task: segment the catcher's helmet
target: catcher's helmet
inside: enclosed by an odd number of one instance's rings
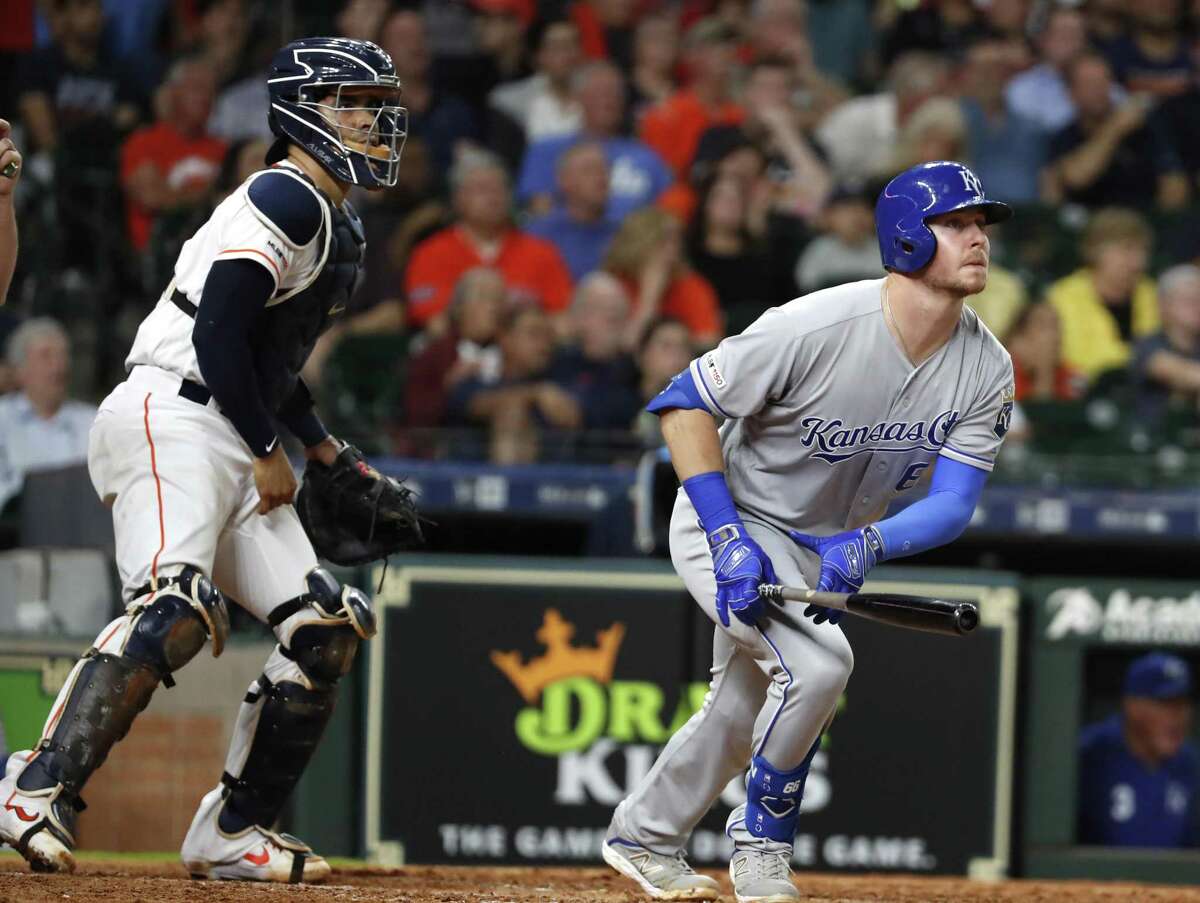
[[[267,158],[268,163],[284,158],[289,140],[305,149],[337,180],[370,188],[395,186],[407,125],[407,110],[399,104],[401,87],[389,54],[372,42],[342,38],[318,37],[298,39],[281,48],[273,58],[268,84],[270,98],[269,125],[278,138]],[[374,117],[368,128],[352,128],[337,123],[337,110],[368,110]],[[362,99],[358,89],[377,89],[369,99]],[[322,102],[331,95],[334,99],[332,105]]]
[[[960,209],[976,207],[981,208],[988,224],[1005,221],[1012,216],[1011,208],[1006,204],[986,198],[979,178],[963,164],[952,161],[936,161],[918,165],[899,174],[888,183],[880,194],[875,207],[876,227],[884,268],[908,274],[921,269],[931,261],[936,251],[936,238],[925,222],[932,216]]]

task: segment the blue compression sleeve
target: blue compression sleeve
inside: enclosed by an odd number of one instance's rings
[[[702,400],[689,367],[671,379],[667,386],[645,407],[648,412],[660,415],[671,409],[696,409],[712,413]]]
[[[201,373],[222,414],[228,418],[256,457],[264,457],[274,448],[277,438],[271,419],[259,392],[250,343],[251,330],[275,289],[271,274],[262,265],[246,259],[218,260],[210,269],[197,310],[192,338]]]
[[[966,527],[978,502],[989,472],[943,456],[938,459],[927,495],[893,516],[875,524],[883,540],[884,554],[880,560],[887,560],[911,555],[949,543],[958,537]]]
[[[723,473],[715,470],[694,476],[683,481],[682,485],[697,512],[703,529],[708,533],[730,524],[740,525],[742,521],[736,510]]]

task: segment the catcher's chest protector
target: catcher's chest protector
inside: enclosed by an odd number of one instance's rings
[[[261,391],[265,402],[273,410],[290,395],[297,378],[317,339],[330,326],[332,316],[341,315],[362,280],[365,238],[361,221],[349,201],[345,201],[340,209],[318,190],[330,213],[329,248],[322,270],[307,288],[285,301],[267,308],[255,333],[255,357]],[[325,243],[326,226],[322,225],[316,239],[320,247]]]

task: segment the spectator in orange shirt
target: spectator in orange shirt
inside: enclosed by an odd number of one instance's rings
[[[606,254],[604,269],[621,279],[635,304],[626,329],[625,343],[627,349],[636,348],[648,323],[660,316],[674,317],[687,325],[693,342],[700,348],[713,347],[722,336],[722,320],[716,294],[710,283],[691,269],[684,258],[682,226],[673,215],[659,208],[646,208],[627,216]]]
[[[499,270],[504,276],[511,303],[534,302],[547,312],[556,315],[568,306],[572,283],[566,264],[553,244],[517,229],[511,221],[511,188],[506,170],[494,154],[474,151],[464,155],[452,168],[449,178],[458,222],[433,234],[414,248],[405,279],[409,321],[419,328],[428,328],[440,335],[446,328],[445,310],[459,276],[473,267],[486,266]]]
[[[160,91],[159,101],[160,119],[157,124],[134,131],[121,150],[121,182],[128,200],[127,226],[133,246],[139,251],[144,250],[149,241],[155,218],[162,213],[202,202],[216,181],[225,153],[226,143],[207,134],[205,128],[213,105],[215,86],[212,74],[199,59],[184,59],[172,68]]]
[[[736,33],[721,21],[709,17],[695,24],[685,35],[685,58],[693,78],[691,85],[647,112],[641,125],[641,138],[671,166],[677,179],[685,181],[700,137],[710,127],[722,124],[739,124],[744,117],[744,110],[731,99],[731,81],[736,59]]]

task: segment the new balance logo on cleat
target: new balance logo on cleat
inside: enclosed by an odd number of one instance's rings
[[[619,838],[611,838],[601,847],[604,861],[623,875],[635,881],[647,895],[655,899],[686,901],[711,901],[719,898],[719,885],[712,878],[696,874],[687,863],[681,851],[672,856],[655,852],[639,845]]]

